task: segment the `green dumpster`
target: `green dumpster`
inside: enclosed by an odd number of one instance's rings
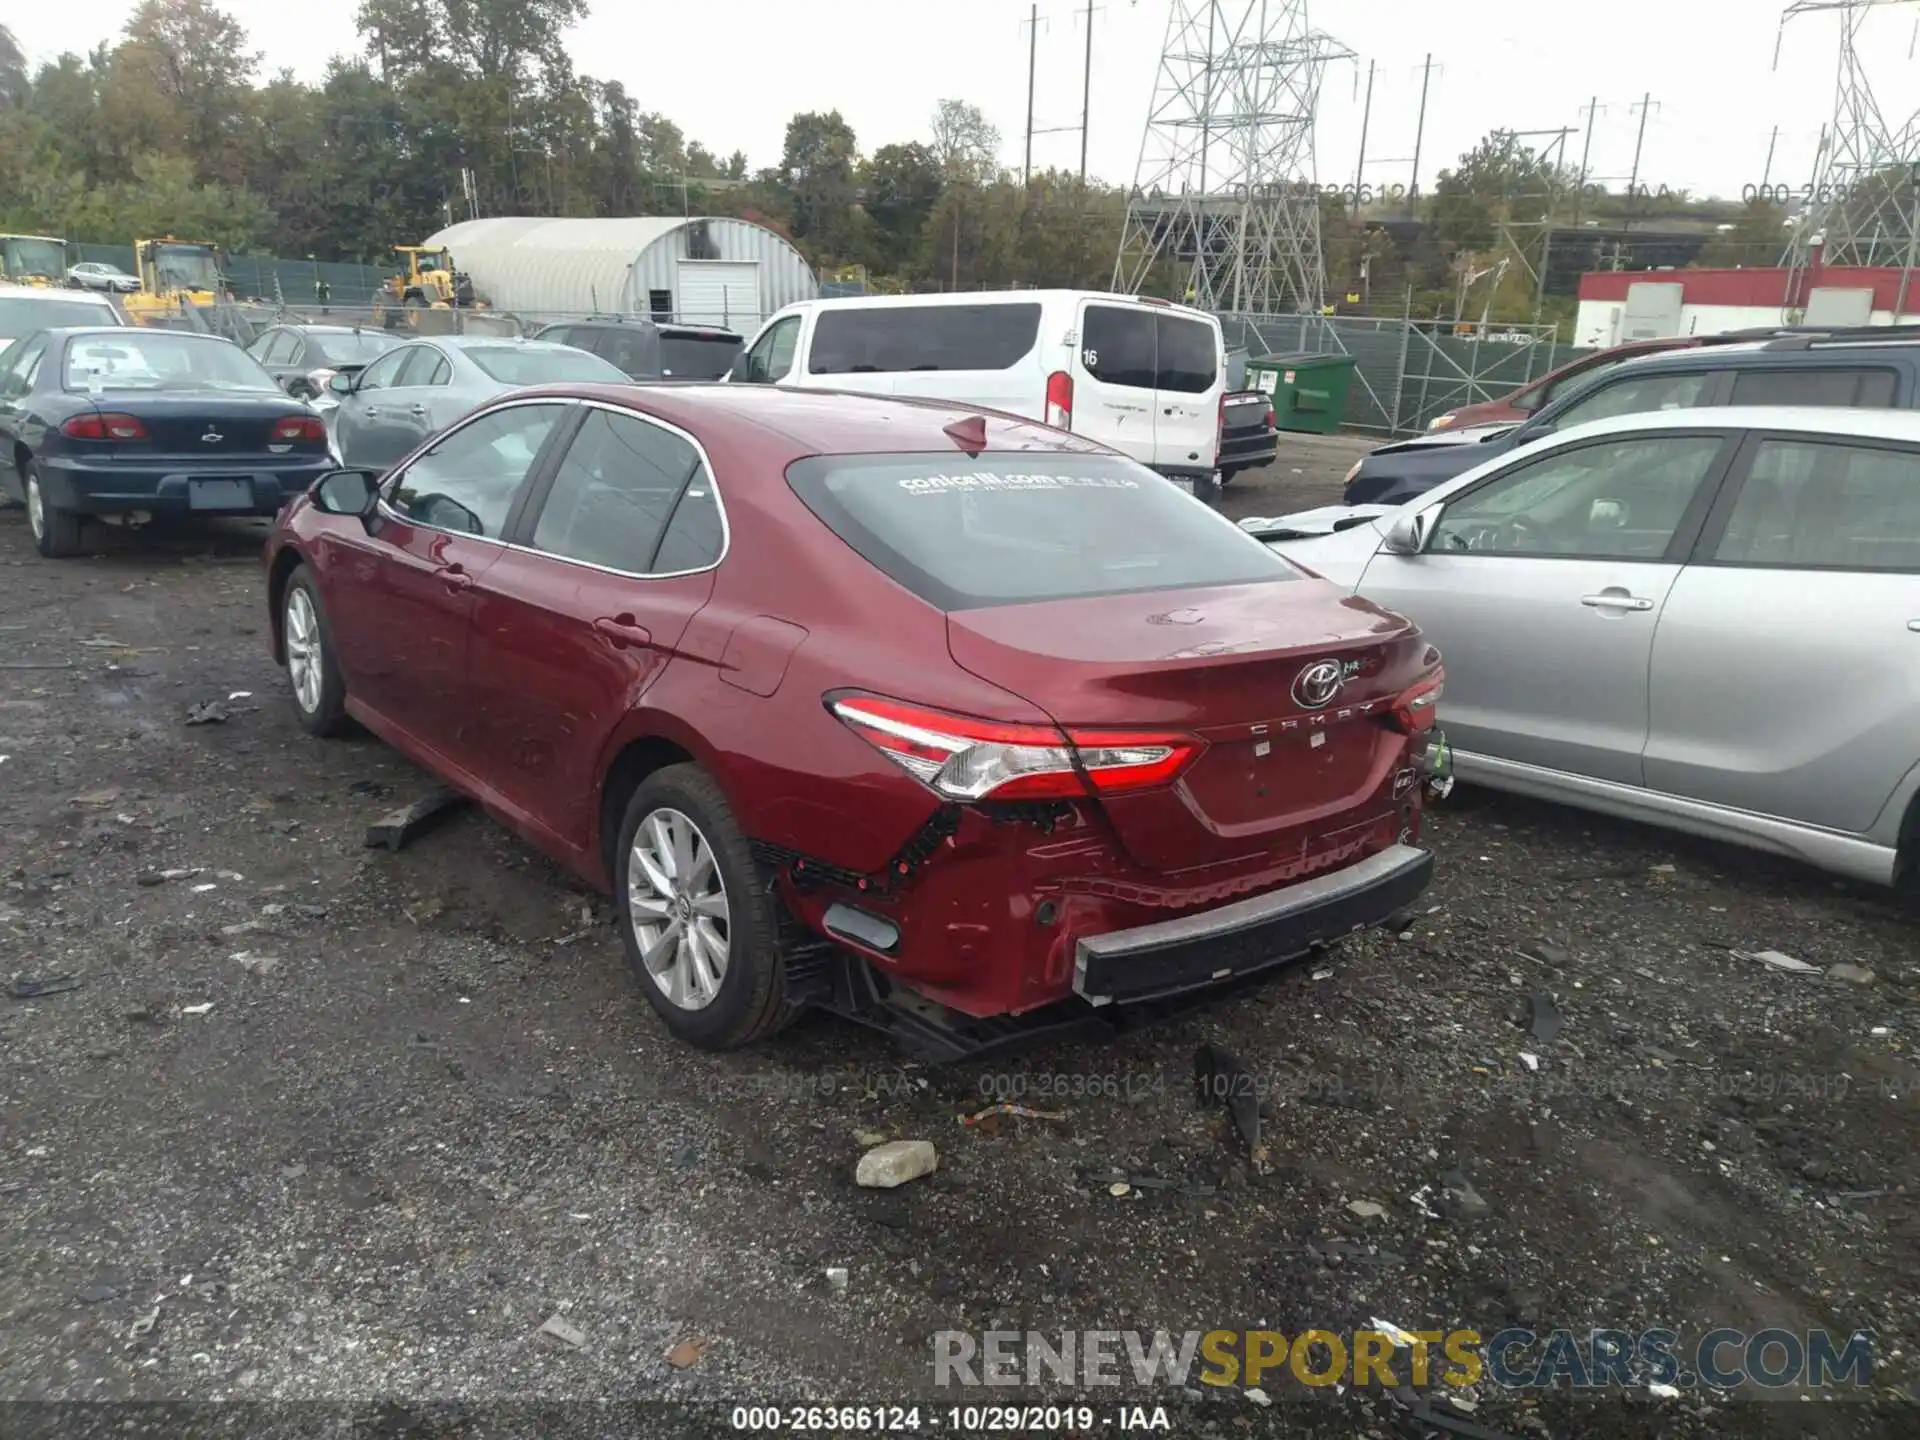
[[[1247,387],[1268,391],[1273,400],[1278,430],[1327,434],[1337,430],[1345,414],[1356,363],[1350,354],[1270,354],[1246,361]]]

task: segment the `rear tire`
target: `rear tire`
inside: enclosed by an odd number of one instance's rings
[[[623,814],[612,877],[622,941],[636,981],[670,1032],[698,1048],[730,1051],[764,1038],[789,1025],[799,1011],[787,1001],[776,905],[718,784],[696,764],[679,764],[656,771],[637,787]]]
[[[72,512],[52,506],[47,502],[36,461],[28,461],[22,473],[29,527],[39,554],[46,558],[68,558],[80,553],[82,542],[82,518]]]
[[[1210,506],[1217,505],[1220,499],[1223,481],[1218,471],[1207,476],[1195,478],[1193,493],[1195,497]]]

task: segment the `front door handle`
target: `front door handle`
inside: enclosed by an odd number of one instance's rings
[[[417,417],[425,418],[429,411],[425,405],[417,404],[410,407],[409,413]]]
[[[361,412],[364,418],[372,419],[377,417],[379,413],[378,407],[365,406]]]
[[[1920,617],[1907,621],[1907,627],[1911,632],[1920,633]]]
[[[1640,612],[1648,611],[1654,608],[1653,600],[1615,591],[1581,597],[1581,604],[1590,608]]]
[[[460,593],[470,589],[473,584],[473,579],[460,564],[457,563],[441,567],[436,573],[453,593]]]
[[[601,617],[594,620],[593,627],[596,632],[608,640],[614,649],[623,650],[629,647],[648,647],[651,643],[650,631],[638,623],[632,614],[623,614],[616,617]]]

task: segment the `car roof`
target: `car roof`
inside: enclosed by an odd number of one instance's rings
[[[385,335],[390,333],[378,326],[372,325],[359,326],[332,324],[311,324],[299,322],[285,322],[275,324],[269,328],[293,331],[305,334],[364,334]]]
[[[119,326],[88,325],[80,326],[48,327],[45,333],[54,339],[67,339],[98,335],[124,339],[150,334],[154,334],[210,341],[232,345],[232,341],[225,336],[204,332],[148,326],[123,325]]]
[[[1889,352],[1909,351],[1920,359],[1920,340],[1909,334],[1892,334],[1886,339],[1867,338],[1819,339],[1817,344],[1780,345],[1780,341],[1806,338],[1789,335],[1724,343],[1706,343],[1630,357],[1608,372],[1609,378],[1669,369],[1691,370],[1698,369],[1741,368],[1756,357],[1765,356],[1764,365],[1789,364],[1801,369],[1811,365],[1848,363],[1857,365],[1863,358],[1884,356]]]
[[[15,298],[56,299],[71,300],[112,309],[111,301],[103,296],[84,291],[71,289],[58,289],[0,283],[0,299]]]
[[[792,455],[924,452],[950,453],[965,458],[945,428],[972,416],[986,419],[988,450],[1096,454],[1110,453],[1108,447],[1079,436],[1053,430],[1024,417],[943,400],[871,395],[831,390],[689,381],[666,384],[573,384],[533,387],[513,392],[515,398],[548,396],[605,402],[665,420],[699,435],[720,424],[758,432],[763,439],[788,450]]]
[[[866,308],[889,308],[960,305],[1076,303],[1085,300],[1145,307],[1154,311],[1170,311],[1189,315],[1217,324],[1217,318],[1208,311],[1162,299],[1114,292],[1065,289],[1037,289],[1002,291],[955,291],[905,294],[826,297],[797,302],[782,309],[784,313]]]
[[[1556,447],[1567,440],[1603,436],[1614,433],[1659,430],[1740,429],[1796,432],[1842,438],[1879,439],[1920,444],[1920,412],[1910,410],[1807,406],[1710,406],[1630,413],[1577,425],[1552,435]],[[1533,446],[1507,453],[1520,457],[1532,452]]]
[[[416,342],[446,345],[456,349],[489,348],[504,348],[546,351],[573,350],[577,347],[558,342],[502,335],[449,335],[445,336],[415,336]]]

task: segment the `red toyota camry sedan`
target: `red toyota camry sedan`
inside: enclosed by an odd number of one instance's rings
[[[356,720],[614,898],[636,982],[675,1034],[707,1048],[738,1047],[818,1004],[889,1030],[916,1053],[947,1059],[1082,1027],[1102,1031],[1205,997],[1396,913],[1429,883],[1432,856],[1417,843],[1442,678],[1438,654],[1410,622],[1311,576],[1138,463],[1066,432],[954,405],[764,387],[690,385],[522,390],[478,410],[382,476],[336,471],[281,513],[266,551],[274,646],[304,727],[320,736]]]

